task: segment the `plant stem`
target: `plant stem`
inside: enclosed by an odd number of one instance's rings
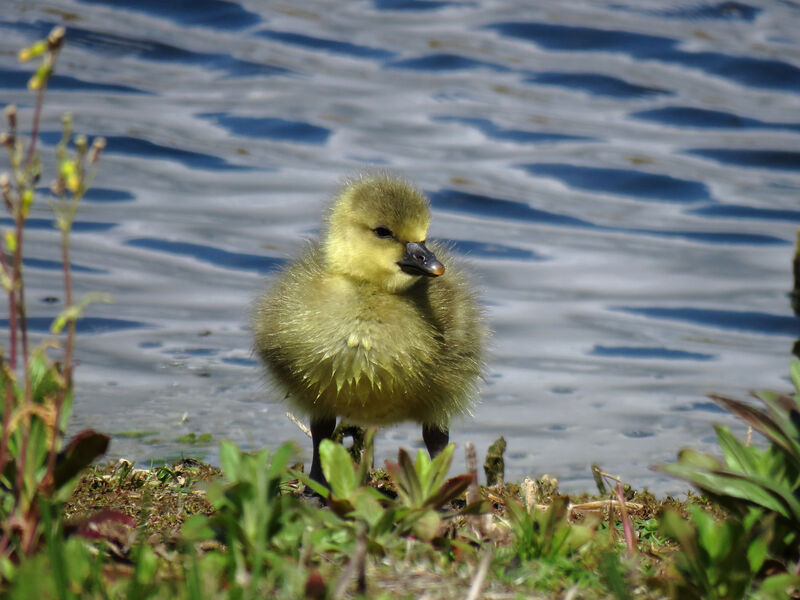
[[[42,109],[45,92],[49,78],[45,78],[41,86],[37,91],[36,101],[34,111],[32,123],[32,128],[30,136],[30,143],[26,153],[23,170],[27,173],[33,158],[38,137],[39,128]],[[55,57],[54,55],[51,62],[55,62]]]
[[[9,316],[9,343],[10,347],[9,364],[12,371],[16,370],[17,343],[17,323],[16,294],[15,289],[16,281],[15,272],[12,265],[10,278],[11,288],[8,294]]]
[[[0,539],[0,556],[5,556],[10,541],[11,529],[10,527],[7,527],[3,533],[3,535]]]
[[[26,216],[26,208],[24,204],[24,191],[29,185],[32,190],[34,184],[30,168],[35,151],[41,117],[42,107],[47,83],[46,79],[37,92],[36,103],[33,118],[31,136],[22,172],[22,181],[18,181],[17,201],[14,213],[16,244],[13,258],[12,277],[12,292],[16,304],[15,308],[10,306],[11,314],[17,313],[19,320],[18,324],[21,341],[23,371],[25,375],[25,387],[24,400],[26,409],[32,402],[32,383],[29,371],[29,358],[27,332],[26,313],[24,303],[24,285],[22,269],[22,262],[24,231],[24,224]],[[18,494],[22,493],[24,481],[24,473],[27,466],[27,458],[31,427],[29,422],[22,430],[22,440],[16,478],[16,490]],[[12,344],[12,356],[16,362],[16,326],[15,337]]]
[[[636,552],[636,548],[634,540],[633,531],[629,515],[628,514],[622,485],[619,479],[616,484],[616,489],[619,505],[620,514],[627,547],[629,556],[634,556]]]
[[[17,310],[19,317],[19,327],[21,342],[23,368],[27,370],[29,354],[28,355],[28,348],[26,314],[24,299],[24,289],[22,265],[22,254],[25,216],[23,214],[21,195],[18,199],[19,204],[18,209],[18,215],[16,219],[16,247],[14,255],[14,275],[15,289],[17,296]]]
[[[69,222],[62,231],[61,249],[64,278],[65,308],[68,311],[73,305],[73,293],[71,275],[71,269],[69,253],[69,234],[71,230],[72,222],[74,215],[74,210]],[[64,389],[69,390],[72,386],[72,374],[73,366],[72,362],[76,331],[76,323],[75,319],[70,319],[67,325],[67,337],[62,365],[62,370],[65,381]]]
[[[22,279],[21,260],[22,254],[24,225],[26,209],[24,205],[23,190],[19,189],[17,201],[18,205],[15,217],[17,242],[15,256],[14,273],[15,277],[14,281],[19,283],[18,300],[17,310],[19,311],[21,340],[22,344],[23,364],[26,370],[29,356],[28,349],[27,323],[24,296],[24,287]],[[46,77],[37,91],[29,144],[23,165],[24,183],[20,188],[30,185],[31,191],[35,183],[34,178],[31,173],[31,166],[35,153],[41,121],[43,104],[49,78]],[[58,50],[52,50],[46,60],[54,64],[58,54]]]
[[[8,462],[8,446],[9,442],[11,413],[12,405],[14,401],[13,382],[11,378],[14,372],[9,369],[0,361],[0,367],[5,371],[4,375],[6,379],[5,392],[5,397],[2,427],[2,434],[0,438],[0,473],[3,473]]]
[[[67,325],[67,337],[62,364],[62,371],[63,383],[59,386],[55,402],[55,416],[50,447],[48,453],[47,472],[42,484],[45,489],[52,489],[54,485],[55,464],[58,451],[57,443],[59,438],[59,430],[62,411],[65,398],[72,388],[72,372],[73,368],[72,361],[75,337],[76,324],[74,320],[70,320]],[[69,254],[69,233],[72,220],[62,230],[61,249],[64,278],[65,306],[67,310],[72,307],[72,287]]]

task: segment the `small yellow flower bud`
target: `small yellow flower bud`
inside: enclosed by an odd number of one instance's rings
[[[52,66],[47,64],[42,64],[28,82],[28,88],[32,91],[37,91],[43,88],[46,84],[52,72]]]
[[[32,188],[27,188],[23,191],[22,198],[22,210],[23,216],[27,216],[34,199],[34,192]]]
[[[81,182],[81,176],[77,173],[75,173],[66,179],[66,185],[67,189],[74,194],[78,192]]]
[[[12,230],[6,230],[5,235],[5,244],[7,251],[13,253],[17,247],[17,243],[16,236]]]
[[[65,180],[74,175],[75,171],[75,165],[71,160],[65,160],[60,163],[59,168],[59,173]]]
[[[42,55],[47,50],[48,46],[47,42],[43,41],[37,41],[32,45],[19,51],[18,55],[18,59],[20,62],[24,62]]]

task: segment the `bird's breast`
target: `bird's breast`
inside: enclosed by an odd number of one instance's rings
[[[413,405],[424,397],[428,381],[435,367],[438,339],[431,326],[410,303],[400,298],[362,297],[355,300],[351,298],[330,310],[325,319],[319,319],[315,326],[318,345],[309,355],[310,360],[297,365],[297,373],[306,378],[309,394],[317,404],[357,422],[378,424],[413,418]]]

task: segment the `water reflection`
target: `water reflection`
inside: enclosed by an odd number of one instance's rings
[[[211,264],[218,267],[241,270],[249,270],[264,274],[270,273],[280,267],[285,261],[281,259],[262,256],[231,252],[205,245],[183,242],[172,242],[155,238],[136,238],[127,241],[126,244],[133,247],[163,252],[173,255],[186,256]]]
[[[236,135],[249,137],[291,141],[297,143],[324,144],[332,132],[328,129],[304,122],[292,121],[280,118],[268,117],[238,117],[223,113],[205,113],[197,116],[211,120]]]
[[[724,112],[690,107],[674,106],[637,112],[632,114],[632,117],[668,125],[701,129],[710,128],[721,128],[742,129],[746,128],[759,129],[770,129],[794,131],[800,131],[800,123],[772,123],[750,118],[746,118],[735,114]]]
[[[116,84],[98,83],[74,77],[55,74],[50,78],[48,86],[53,90],[62,90],[90,92],[104,92],[146,94],[147,92],[133,87]],[[7,69],[0,69],[0,89],[6,89],[25,90],[32,74],[27,70]]]
[[[737,149],[721,148],[695,148],[697,149],[686,150],[685,153],[703,157],[728,165],[780,170],[800,170],[800,152],[768,150]]]
[[[590,141],[594,138],[582,136],[567,135],[553,132],[543,132],[515,129],[502,128],[491,121],[487,119],[459,117],[453,116],[440,116],[433,119],[438,122],[452,122],[459,123],[476,128],[485,135],[493,139],[525,144],[570,141]]]
[[[505,36],[522,39],[552,50],[590,52],[614,52],[626,54],[637,60],[655,60],[701,70],[708,74],[724,78],[751,87],[783,90],[800,91],[800,69],[788,62],[783,61],[732,55],[718,52],[688,52],[680,49],[678,40],[661,36],[645,35],[626,31],[536,23],[507,22],[487,25],[487,29],[495,30]]]
[[[564,164],[540,163],[519,166],[529,173],[555,178],[572,187],[577,189],[601,193],[611,193],[634,198],[640,200],[652,200],[687,203],[711,199],[707,186],[701,182],[682,180],[668,175],[654,174],[631,169],[611,169]]]
[[[582,91],[599,96],[606,96],[621,99],[627,99],[662,95],[667,96],[674,95],[671,91],[661,88],[638,85],[616,77],[591,73],[561,72],[543,72],[530,75],[524,79],[525,82],[543,85],[558,86]]]
[[[77,218],[72,258],[77,294],[97,289],[115,295],[115,305],[92,306],[82,324],[74,426],[117,432],[111,454],[148,462],[185,451],[175,440],[191,431],[255,448],[290,438],[301,440],[252,358],[246,316],[253,298],[320,227],[325,204],[344,177],[371,166],[399,170],[428,192],[434,209],[431,234],[467,257],[482,291],[495,335],[482,399],[474,418],[453,425],[453,440],[475,442],[481,452],[499,435],[506,435],[508,478],[551,472],[575,490],[591,488],[590,461],[640,486],[676,491],[676,484],[651,472],[648,465],[673,458],[679,446],[713,444],[712,422],[728,418],[704,397],[709,391],[742,396],[751,388],[786,388],[790,347],[800,331],[789,305],[791,251],[800,219],[797,99],[800,15],[784,2],[755,7],[738,2],[634,2],[553,4],[388,0],[332,6],[315,0],[298,7],[229,1],[75,0],[64,13],[36,0],[0,21],[7,49],[30,43],[63,19],[69,41],[52,84],[43,137],[46,188],[63,110],[73,111],[76,131],[108,138],[102,169]],[[44,188],[29,220],[27,269],[35,335],[43,335],[61,309],[58,236]],[[29,112],[28,73],[7,53],[0,56],[0,87],[6,100]],[[377,459],[420,444],[415,426],[381,432]],[[134,429],[159,432],[141,439],[121,435]]]
[[[88,317],[84,317],[77,323],[76,330],[77,334],[83,334],[87,335],[120,332],[125,330],[145,328],[149,326],[145,323],[123,319]],[[28,332],[34,334],[38,333],[43,334],[49,334],[53,319],[49,317],[27,316]],[[8,319],[0,319],[0,328],[8,329]]]
[[[239,30],[257,23],[262,19],[259,15],[249,11],[236,2],[225,0],[172,0],[166,4],[158,0],[78,0],[86,4],[106,5],[123,11],[127,10],[147,13],[159,19],[168,19],[181,25],[190,26],[201,26],[227,30]]]
[[[395,57],[395,53],[384,49],[354,44],[337,40],[310,36],[291,32],[267,30],[261,30],[256,35],[293,45],[304,47],[314,50],[322,50],[338,54],[359,58],[382,60],[389,60]]]
[[[755,332],[768,335],[786,335],[794,337],[800,336],[800,320],[793,317],[750,311],[732,311],[696,308],[690,307],[613,307],[614,310],[645,316],[649,318],[675,320],[731,330],[737,330]]]

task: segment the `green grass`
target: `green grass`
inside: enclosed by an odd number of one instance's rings
[[[688,514],[689,507],[703,507],[705,500],[692,496],[683,502],[630,491],[627,505],[638,535],[636,553],[630,558],[611,496],[565,499],[549,479],[547,496],[537,499],[550,509],[526,509],[517,484],[478,488],[484,514],[463,514],[466,501],[462,493],[438,511],[440,520],[429,540],[414,534],[414,526],[401,527],[399,518],[384,530],[374,525],[387,510],[398,511],[403,500],[384,471],[347,490],[354,503],[346,509],[321,507],[305,498],[303,480],[289,466],[294,451],[288,446],[272,453],[244,453],[230,446],[227,473],[192,459],[155,469],[137,470],[125,461],[85,471],[64,509],[67,537],[55,551],[81,546],[85,555],[101,561],[97,576],[90,561],[70,567],[79,580],[72,584],[85,597],[187,598],[308,597],[356,597],[360,569],[368,598],[465,598],[474,584],[483,554],[491,555],[481,597],[509,598],[524,597],[561,598],[572,588],[583,598],[629,597],[660,598],[666,595],[678,546],[658,533],[659,514],[666,507]],[[57,571],[47,543],[30,560],[36,564],[37,579],[50,578],[55,588]],[[13,590],[30,591],[27,570],[16,573]],[[357,507],[366,489],[373,490],[379,500],[369,508]],[[83,532],[90,523],[96,536],[85,538]],[[111,518],[93,523],[98,510]],[[573,538],[574,543],[559,544],[560,536]],[[354,469],[350,461],[333,468]],[[358,564],[359,545],[363,545],[363,561]],[[512,503],[518,512],[516,518],[508,509]]]

